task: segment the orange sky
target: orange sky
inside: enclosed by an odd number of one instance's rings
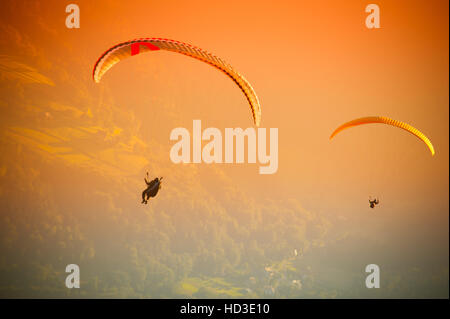
[[[130,169],[123,169],[121,178],[134,178],[141,183],[142,175],[149,167],[170,179],[173,170],[182,170],[185,175],[195,172],[213,186],[219,183],[201,172],[207,172],[207,165],[176,167],[169,160],[169,132],[176,127],[192,128],[192,119],[201,119],[203,127],[252,127],[251,114],[245,98],[232,81],[209,66],[184,56],[166,52],[154,52],[124,61],[110,70],[99,86],[92,81],[91,74],[95,62],[106,49],[117,43],[139,37],[162,37],[190,43],[216,54],[231,64],[249,80],[260,99],[262,110],[261,127],[277,127],[279,131],[279,169],[275,175],[258,175],[258,165],[218,165],[217,169],[233,180],[251,197],[296,198],[308,209],[325,214],[336,214],[348,219],[350,225],[375,234],[382,227],[392,230],[398,229],[414,236],[405,219],[430,226],[432,230],[447,237],[447,242],[440,241],[448,255],[449,129],[449,84],[448,1],[377,1],[381,11],[381,29],[371,31],[364,26],[366,1],[113,1],[75,1],[81,8],[81,29],[65,29],[65,7],[70,1],[50,1],[21,4],[2,10],[2,32],[5,36],[0,40],[1,54],[30,65],[55,85],[27,91],[24,98],[30,106],[38,106],[43,95],[64,104],[85,112],[92,111],[110,131],[112,140],[116,129],[157,149],[157,155],[143,156],[137,152],[129,157]],[[424,132],[434,144],[437,154],[432,158],[425,145],[404,131],[377,125],[355,128],[342,133],[330,142],[329,135],[340,124],[353,118],[371,115],[386,116],[409,123]],[[380,218],[369,226],[371,220],[358,214],[366,209],[368,195],[381,196]],[[14,117],[14,111],[4,108],[2,121],[11,126],[37,127],[41,124]],[[101,159],[119,166],[124,163],[115,152],[105,153]],[[79,140],[80,147],[93,153],[96,147]],[[50,128],[65,124],[64,119],[55,119]],[[64,157],[79,164],[82,158]],[[75,147],[72,141],[60,147]]]
[[[258,177],[256,168],[226,167],[226,172],[251,189],[266,182],[279,184],[279,194],[299,195],[313,206],[325,195],[335,205],[347,195],[342,190],[355,191],[358,198],[372,192],[403,200],[414,198],[424,207],[434,205],[448,193],[448,40],[448,18],[442,2],[429,3],[418,1],[379,2],[382,29],[369,30],[364,26],[366,1],[316,1],[284,2],[274,5],[269,2],[228,2],[225,8],[222,3],[198,2],[145,2],[131,6],[120,4],[89,4],[80,31],[64,31],[67,42],[87,55],[86,66],[90,68],[101,52],[115,43],[140,36],[173,38],[200,46],[224,58],[246,76],[260,97],[262,109],[262,127],[279,127],[280,162],[278,175]],[[146,100],[153,98],[177,105],[179,121],[155,124],[162,128],[159,139],[165,143],[171,129],[177,126],[191,128],[193,119],[202,119],[203,125],[218,127],[247,127],[252,125],[246,101],[231,81],[206,65],[175,54],[159,52],[152,57],[144,56],[116,67],[103,81],[111,92],[110,97],[125,107],[134,109],[147,125],[155,125],[150,118],[153,111],[146,106]],[[388,127],[372,126],[346,132],[331,142],[327,139],[332,130],[344,121],[365,115],[384,115],[410,123],[420,129],[431,138],[437,149],[437,157],[431,158],[423,144],[407,134]]]
[[[94,62],[105,49],[118,42],[138,37],[167,37],[194,44],[219,55],[243,73],[252,84],[260,98],[262,107],[262,127],[279,127],[279,173],[273,176],[258,176],[256,168],[226,167],[227,173],[243,179],[243,183],[249,187],[260,185],[262,180],[275,181],[280,187],[280,192],[318,198],[323,190],[327,194],[335,188],[353,189],[357,179],[371,179],[375,170],[377,176],[369,188],[377,192],[392,192],[387,188],[403,185],[402,196],[432,203],[448,193],[448,29],[447,3],[439,1],[380,1],[382,29],[369,31],[365,26],[365,1],[286,1],[275,4],[262,1],[228,1],[226,6],[219,2],[179,1],[134,1],[132,6],[120,1],[78,1],[81,9],[81,27],[78,31],[64,28],[64,1],[18,7],[13,14],[5,17],[4,22],[22,21],[18,29],[24,32],[22,41],[27,38],[36,44],[33,52],[42,72],[52,79],[52,66],[60,64],[70,76],[81,80],[90,94],[98,98],[100,89],[91,80],[90,75]],[[246,101],[230,80],[206,65],[182,56],[160,52],[151,56],[140,56],[117,67],[103,79],[108,98],[144,119],[145,125],[162,128],[156,139],[171,146],[168,140],[170,130],[177,126],[191,127],[193,119],[202,119],[204,125],[218,127],[247,127],[252,125]],[[346,132],[331,142],[327,139],[332,130],[344,121],[365,115],[386,115],[412,124],[429,136],[438,152],[432,159],[422,144],[407,134],[388,127],[372,126]],[[147,107],[151,99],[176,105],[179,120],[171,122],[162,117],[151,120],[160,110]],[[429,197],[418,199],[415,191],[424,192],[420,185],[433,189]],[[3,53],[27,56],[31,51],[8,52],[7,44],[3,44]],[[61,87],[60,95],[72,96]],[[368,191],[358,182],[355,189]],[[144,127],[141,133],[149,138]]]

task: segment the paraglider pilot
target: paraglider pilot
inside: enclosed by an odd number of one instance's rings
[[[374,208],[376,204],[377,205],[379,204],[379,200],[377,199],[371,200],[369,197],[369,200],[370,208]]]
[[[150,197],[155,197],[161,187],[161,185],[162,177],[158,179],[158,177],[157,177],[151,181],[146,180],[149,176],[147,171],[146,178],[145,177],[144,180],[147,186],[147,187],[142,193],[142,203],[147,204],[148,201]]]

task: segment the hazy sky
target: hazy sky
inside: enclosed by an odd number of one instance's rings
[[[309,210],[345,221],[341,229],[384,238],[398,252],[420,246],[421,251],[448,262],[449,156],[449,82],[448,1],[377,1],[381,12],[381,29],[366,29],[365,24],[367,1],[132,1],[82,1],[76,1],[81,11],[81,29],[67,29],[65,7],[71,1],[14,2],[1,4],[0,68],[3,81],[20,77],[20,97],[2,96],[4,101],[20,100],[29,113],[17,115],[12,101],[2,103],[2,135],[29,146],[29,137],[37,141],[35,147],[49,156],[119,179],[135,180],[140,186],[145,170],[164,177],[168,186],[177,182],[176,176],[196,176],[203,186],[220,189],[222,175],[251,198],[271,198],[279,202],[293,197]],[[117,43],[140,37],[158,37],[178,40],[198,46],[223,58],[247,78],[259,96],[262,110],[261,127],[279,129],[279,169],[275,175],[258,175],[258,164],[240,165],[215,164],[219,175],[210,175],[211,166],[205,164],[181,166],[170,162],[170,131],[176,127],[184,127],[192,131],[192,120],[201,118],[203,127],[253,127],[252,118],[246,99],[231,80],[210,66],[185,56],[167,52],[151,52],[119,63],[104,76],[101,84],[94,84],[91,74],[95,62],[104,51]],[[330,141],[329,136],[336,127],[350,119],[373,115],[386,116],[409,123],[425,133],[434,144],[436,155],[432,157],[424,144],[406,132],[392,127],[377,125],[358,127],[343,132]],[[87,132],[103,132],[99,140],[84,139],[66,127],[72,120],[54,115],[62,111],[79,118],[94,119]],[[368,196],[379,196],[382,204],[374,211],[368,210]],[[110,141],[125,136],[127,140],[113,150],[107,150]],[[194,201],[201,200],[201,192],[195,189],[189,189]],[[145,155],[139,153],[140,144],[153,150]]]

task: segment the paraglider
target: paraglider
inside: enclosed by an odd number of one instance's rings
[[[369,197],[369,204],[370,208],[374,209],[372,208],[376,207],[374,206],[379,204],[379,202],[378,198],[377,198],[373,200],[372,201]]]
[[[261,118],[261,110],[258,98],[255,92],[249,82],[230,65],[218,57],[204,50],[189,44],[173,40],[158,38],[142,38],[121,43],[114,46],[105,52],[97,61],[93,70],[93,78],[96,83],[99,83],[102,77],[109,69],[122,60],[128,57],[136,55],[142,52],[161,50],[170,51],[186,55],[211,65],[225,73],[228,76],[237,84],[244,94],[249,102],[255,125],[259,127]]]
[[[365,117],[356,119],[343,124],[336,129],[331,135],[330,138],[331,139],[340,132],[348,128],[360,125],[368,124],[377,123],[385,124],[397,127],[407,131],[415,136],[421,140],[426,144],[430,151],[433,157],[435,153],[434,147],[431,142],[422,132],[408,124],[397,120],[391,119],[387,117],[377,116],[372,116],[370,117]]]
[[[163,178],[164,177],[159,178],[157,177],[151,181],[146,180],[149,176],[148,171],[144,180],[147,186],[147,187],[142,193],[142,203],[146,205],[150,197],[155,197],[161,187],[161,182]]]

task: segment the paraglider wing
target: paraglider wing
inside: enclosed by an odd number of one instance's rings
[[[366,117],[360,118],[347,122],[340,126],[331,134],[330,139],[331,139],[340,132],[348,128],[360,125],[375,123],[378,123],[390,125],[403,129],[414,135],[425,143],[431,152],[432,156],[434,156],[435,152],[434,148],[430,140],[421,132],[419,130],[408,124],[400,121],[388,118],[388,117],[373,116],[371,117]]]
[[[117,63],[126,58],[143,52],[161,50],[171,51],[189,56],[209,64],[222,71],[236,83],[245,95],[250,105],[254,122],[258,127],[261,119],[261,110],[258,98],[252,87],[248,81],[228,64],[218,57],[192,45],[173,40],[157,38],[142,38],[118,44],[109,49],[99,58],[94,67],[93,74],[93,78],[96,83],[99,83],[103,75],[112,67]]]

